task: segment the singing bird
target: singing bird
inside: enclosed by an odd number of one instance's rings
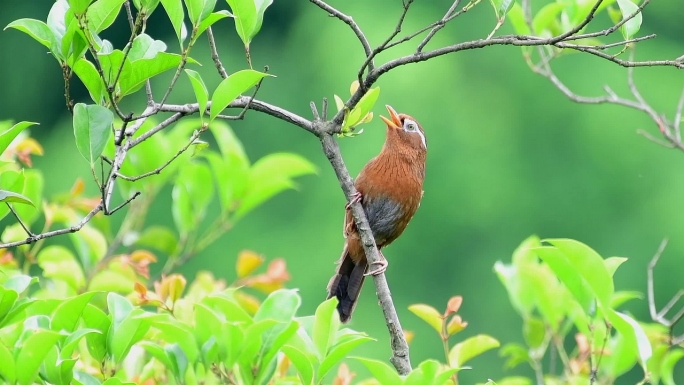
[[[370,268],[349,206],[357,201],[361,202],[379,250],[388,245],[400,236],[419,207],[423,194],[427,146],[425,134],[422,128],[415,119],[405,114],[398,114],[391,106],[386,106],[391,118],[380,117],[387,125],[386,140],[380,153],[366,164],[355,181],[355,186],[358,192],[346,206],[343,233],[346,240],[335,274],[328,284],[328,298],[337,297],[339,302],[337,307],[341,321],[345,323],[349,321],[356,304],[365,276],[381,274],[386,270],[388,262],[380,251],[381,258],[374,270]]]

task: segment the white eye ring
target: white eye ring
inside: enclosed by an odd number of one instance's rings
[[[417,124],[411,120],[407,119],[406,118],[404,125],[406,131],[415,131],[417,128]]]

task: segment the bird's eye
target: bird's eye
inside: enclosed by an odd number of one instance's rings
[[[417,125],[414,121],[407,119],[404,122],[404,129],[407,131],[414,131],[417,129]]]

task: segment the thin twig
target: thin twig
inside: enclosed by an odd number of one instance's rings
[[[7,248],[14,247],[39,241],[39,240],[56,236],[71,233],[77,232],[91,220],[94,215],[103,210],[103,205],[101,201],[96,207],[92,210],[77,224],[73,226],[61,229],[45,232],[31,236],[23,240],[12,242],[0,244],[0,248]]]
[[[174,154],[170,159],[160,166],[151,171],[145,173],[134,177],[129,177],[122,174],[118,173],[117,177],[130,182],[134,182],[136,181],[153,175],[157,175],[161,173],[161,171],[171,164],[171,163],[186,151],[199,138],[201,134],[206,129],[202,129],[196,131],[191,137],[188,143]]]
[[[208,27],[205,33],[208,39],[210,49],[211,53],[211,57],[215,65],[220,76],[224,79],[228,77],[228,75],[221,61],[217,50],[217,46],[214,38],[212,28]]]
[[[422,50],[434,36],[437,32],[443,28],[450,19],[452,15],[456,10],[456,9],[462,0],[455,0],[442,18],[438,21],[435,24],[427,35],[424,39],[418,46],[416,50],[417,52],[421,52]]]
[[[385,41],[373,50],[366,58],[358,72],[357,77],[360,85],[363,86],[363,75],[367,67],[370,72],[375,68],[373,60],[380,53],[384,51],[389,43],[401,32],[403,23],[407,13],[408,13],[410,7],[414,0],[407,0],[403,2],[403,10],[400,16],[394,31],[387,37]]]
[[[127,205],[139,196],[140,196],[141,192],[137,191],[136,191],[133,196],[132,196],[118,206],[111,210],[105,213],[107,215],[111,215]]]
[[[648,298],[649,310],[651,318],[655,321],[659,318],[657,313],[655,301],[654,282],[654,274],[653,274],[655,267],[657,264],[668,243],[668,239],[664,238],[659,247],[649,263],[647,270],[647,294]]]
[[[23,222],[16,212],[10,204],[9,202],[5,202],[7,206],[13,215],[27,234],[30,237],[34,237],[34,235]]]
[[[681,132],[680,128],[682,117],[682,111],[684,107],[684,89],[681,94],[677,105],[673,124],[674,126],[675,136],[678,142],[681,142]]]
[[[370,56],[372,51],[369,42],[360,28],[353,19],[353,18],[343,13],[321,0],[310,0],[310,2],[327,12],[331,15],[342,21],[348,25],[356,35],[364,50],[366,57]]]

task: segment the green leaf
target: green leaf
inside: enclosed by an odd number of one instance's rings
[[[257,25],[257,9],[255,0],[227,0],[228,3],[235,18],[235,23],[237,32],[246,47],[248,47],[255,33]]]
[[[0,190],[0,202],[13,203],[19,203],[28,205],[36,207],[35,206],[32,201],[28,198],[20,194],[16,193],[10,191]]]
[[[684,356],[684,350],[678,348],[668,352],[663,359],[661,366],[661,378],[664,385],[675,385],[674,376],[674,369],[676,365]]]
[[[45,357],[49,352],[64,336],[54,331],[39,329],[30,334],[21,344],[18,348],[15,356],[16,368],[16,373],[17,383],[24,385],[33,384],[38,376],[39,369]]]
[[[620,257],[609,257],[604,260],[604,263],[610,275],[613,276],[618,267],[623,263],[628,260],[628,258]]]
[[[189,78],[199,105],[199,117],[203,120],[207,105],[208,101],[208,91],[199,73],[193,70],[185,69],[185,71]]]
[[[183,31],[184,25],[183,27],[184,13],[183,6],[181,0],[160,0],[163,6],[170,19],[179,42],[180,44],[184,40]]]
[[[513,0],[490,0],[490,2],[494,8],[497,20],[498,19],[502,19],[506,15],[513,5],[515,1]]]
[[[401,378],[394,369],[384,362],[376,360],[358,357],[351,357],[360,362],[370,371],[374,378],[378,380],[382,384],[402,384],[403,382]]]
[[[212,102],[210,114],[210,120],[214,120],[230,103],[243,93],[256,85],[262,79],[267,76],[274,76],[264,73],[248,69],[235,72],[219,83],[212,96]]]
[[[306,354],[300,350],[288,345],[282,347],[282,352],[290,359],[297,371],[301,380],[304,385],[309,385],[313,384],[314,372],[314,368],[313,363],[310,357]]]
[[[273,0],[254,0],[255,6],[257,11],[256,18],[255,26],[252,33],[252,37],[256,35],[259,31],[261,27],[263,22],[264,14],[267,8],[272,4]]]
[[[54,313],[52,316],[51,329],[58,332],[62,331],[73,332],[76,328],[83,312],[93,296],[97,294],[97,292],[87,292],[82,294],[65,300],[56,308]]]
[[[332,368],[346,358],[351,351],[363,343],[375,340],[362,333],[353,332],[348,329],[343,329],[336,333],[336,339],[335,343],[321,361],[317,371],[317,377],[320,382]],[[334,318],[338,318],[336,313]]]
[[[375,104],[378,98],[380,93],[380,87],[376,87],[368,90],[362,97],[356,105],[350,112],[346,117],[345,121],[344,121],[342,130],[346,132],[346,128],[354,127],[360,123],[366,116],[371,110]]]
[[[608,320],[612,323],[615,328],[629,343],[627,348],[638,354],[640,360],[640,364],[645,368],[653,352],[651,345],[642,327],[634,319],[627,315],[613,310],[608,310]]]
[[[100,103],[104,95],[105,88],[101,78],[98,73],[93,63],[81,57],[73,66],[73,70],[84,85],[88,91],[91,98],[96,104]]]
[[[3,29],[13,28],[23,32],[29,35],[35,40],[49,49],[52,49],[57,46],[57,40],[54,34],[48,26],[47,24],[39,20],[24,18],[13,21]]]
[[[643,293],[636,291],[616,291],[611,299],[610,307],[614,309],[620,306],[624,303],[630,300],[635,299],[643,299]]]
[[[548,29],[551,24],[555,21],[558,15],[567,5],[564,3],[559,3],[557,2],[544,5],[537,13],[534,17],[532,22],[534,31],[536,35],[542,35],[543,32]]]
[[[150,355],[158,360],[166,366],[174,375],[174,376],[178,377],[178,371],[177,362],[171,359],[163,347],[156,343],[149,341],[140,341],[139,346],[143,347]]]
[[[327,354],[329,348],[334,340],[334,337],[340,326],[339,317],[336,312],[336,309],[338,302],[337,298],[333,297],[320,304],[317,308],[315,314],[312,337],[317,350],[319,360],[322,360]]]
[[[0,134],[0,154],[4,153],[11,143],[17,136],[21,132],[25,129],[33,125],[37,125],[38,123],[22,121],[14,125]]]
[[[541,347],[546,339],[546,326],[543,321],[538,318],[534,317],[530,317],[523,320],[523,336],[527,345],[533,350]]]
[[[226,10],[219,10],[221,11],[214,12],[209,15],[197,26],[197,30],[195,36],[196,39],[206,30],[218,21],[227,17],[235,17],[231,13]]]
[[[12,353],[2,340],[0,340],[0,362],[3,362],[3,365],[0,365],[0,377],[4,379],[8,383],[12,384],[16,382],[16,366],[14,358]]]
[[[87,9],[90,4],[93,0],[69,0],[69,5],[74,14],[79,15],[83,14]]]
[[[169,228],[162,226],[150,226],[145,229],[135,242],[135,245],[142,247],[147,247],[156,249],[169,255],[174,254],[178,246],[178,236]]]
[[[162,332],[161,337],[166,341],[178,345],[184,353],[185,359],[195,363],[199,356],[199,351],[197,342],[194,336],[193,329],[187,324],[170,319],[169,321],[155,322],[153,326],[155,328]]]
[[[30,285],[38,282],[38,278],[25,275],[17,275],[12,277],[5,281],[3,285],[5,289],[13,290],[19,294],[22,294]]]
[[[15,191],[23,191],[25,184],[25,180],[24,171],[8,170],[0,174],[0,186],[4,186],[8,191],[6,192]],[[8,231],[11,227],[7,227],[3,233],[3,237],[7,239],[5,241],[24,239],[25,232],[21,228],[16,228],[13,239],[10,239]],[[5,217],[9,212],[9,207],[5,204],[0,204],[0,218]]]
[[[174,201],[174,205],[172,208],[172,214],[178,228],[182,234],[190,232],[193,228],[199,224],[204,217],[213,196],[214,190],[206,187],[211,185],[212,176],[210,170],[205,163],[192,162],[185,165],[181,168],[172,192],[172,197]]]
[[[460,368],[469,360],[491,349],[500,347],[499,341],[488,335],[481,334],[469,338],[453,346],[449,353],[449,364],[455,368]]]
[[[507,20],[509,20],[513,26],[517,34],[522,35],[530,35],[531,33],[530,29],[525,20],[522,8],[518,2],[515,2],[507,15]]]
[[[40,212],[34,208],[35,207],[42,207],[42,200],[44,181],[42,174],[39,170],[33,169],[24,169],[24,186],[22,194],[32,202],[34,202],[33,207],[26,206],[26,205],[13,207],[24,223],[29,226],[34,223],[39,216]]]
[[[296,154],[284,153],[274,153],[266,156],[258,160],[252,167],[250,171],[247,190],[239,208],[236,211],[234,218],[236,220],[242,217],[247,213],[276,194],[286,189],[296,187],[291,178],[303,175],[315,173],[316,169],[308,160]]]
[[[82,103],[77,103],[74,110],[73,124],[77,147],[82,156],[94,167],[94,163],[99,157],[104,149],[107,142],[111,136],[112,131],[111,128],[114,118],[113,113],[105,107],[98,105],[86,105]]]
[[[586,245],[577,241],[568,239],[550,239],[545,242],[549,242],[561,251],[576,270],[584,279],[592,289],[599,302],[599,306],[603,305],[607,307],[614,291],[613,280],[603,260],[599,254]]]
[[[408,306],[408,309],[413,313],[424,321],[434,329],[440,334],[442,333],[442,328],[443,322],[442,316],[434,307],[424,304],[416,304]]]
[[[547,246],[534,249],[537,254],[551,269],[558,278],[567,288],[572,294],[585,313],[589,315],[594,313],[594,295],[589,285],[569,261],[567,257],[559,250],[553,247],[545,247]]]
[[[107,241],[104,235],[98,230],[92,226],[88,225],[83,227],[76,233],[70,233],[69,236],[79,256],[81,263],[86,271],[90,270],[93,267],[103,258],[106,253],[107,247]],[[102,272],[109,271],[107,270],[102,270]],[[69,225],[67,222],[65,225]]]
[[[638,32],[641,26],[642,22],[642,15],[640,11],[633,18],[629,20],[621,27],[621,31],[625,39],[630,39],[635,36]],[[625,19],[639,10],[639,7],[635,3],[630,0],[617,0],[618,5],[621,11],[623,16],[623,20]]]
[[[150,328],[150,324],[141,310],[137,309],[132,312],[119,323],[117,325],[116,316],[112,325],[112,330],[108,336],[107,346],[112,358],[113,362],[118,365],[125,359],[133,345],[141,340]]]
[[[202,21],[212,12],[216,4],[216,0],[185,0],[186,7],[188,10],[188,15],[193,26],[197,26]]]
[[[150,59],[139,59],[130,63],[130,70],[124,69],[120,78],[121,96],[130,94],[142,88],[147,80],[166,71],[177,68],[181,64],[182,58],[180,55],[163,52],[158,52],[154,58]],[[196,63],[193,59],[188,59],[188,63]]]
[[[269,294],[257,311],[253,318],[254,322],[258,322],[262,320],[271,319],[280,322],[270,330],[266,331],[262,337],[262,344],[260,356],[266,359],[265,355],[273,351],[274,345],[281,335],[286,332],[292,334],[298,329],[292,326],[292,321],[297,311],[301,304],[301,299],[296,290],[279,289]],[[279,341],[278,348],[288,341],[287,340]],[[262,362],[262,365],[268,365],[270,360]],[[275,356],[275,351],[274,353],[269,356]]]
[[[107,354],[107,338],[111,325],[111,319],[101,310],[93,305],[87,304],[83,312],[82,316],[85,326],[90,329],[99,331],[101,333],[93,333],[85,335],[86,341],[86,345],[91,356],[98,362],[102,362]]]
[[[89,28],[96,33],[99,33],[109,27],[115,20],[120,11],[121,7],[126,0],[97,0],[88,9],[86,14]]]
[[[167,48],[165,43],[162,41],[153,39],[148,35],[143,33],[137,36],[134,40],[128,55],[128,59],[132,62],[143,59],[153,59],[161,52],[165,52]]]

